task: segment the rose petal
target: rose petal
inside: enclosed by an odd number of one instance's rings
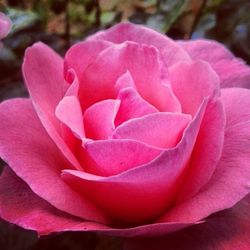
[[[224,209],[229,208],[236,204],[242,198],[250,192],[250,170],[249,166],[250,158],[250,112],[249,108],[250,104],[250,90],[237,88],[231,88],[222,90],[222,100],[225,108],[226,118],[226,125],[223,150],[221,158],[211,179],[196,196],[180,204],[167,213],[158,221],[187,221],[191,222],[199,220],[206,217],[211,214]]]
[[[16,174],[25,181],[36,194],[47,201],[58,209],[83,218],[95,221],[106,221],[101,212],[90,202],[68,187],[60,177],[60,171],[71,166],[65,159],[51,140],[42,126],[29,99],[16,99],[4,102],[0,106],[0,114],[1,118],[0,129],[0,155],[3,160],[6,161]]]
[[[151,104],[161,111],[173,111],[169,109],[169,93],[163,85],[163,65],[158,52],[156,48],[138,44],[131,42],[125,42],[122,44],[113,46],[108,48],[101,52],[97,58],[86,70],[80,82],[82,83],[80,97],[84,109],[96,102],[106,99],[112,99],[116,98],[116,92],[115,85],[118,79],[128,70],[131,74],[139,94]]]
[[[75,96],[65,96],[59,103],[57,107],[55,112],[58,119],[62,122],[69,128],[70,128],[72,132],[76,134],[80,139],[85,138],[85,135],[83,123],[83,116],[80,104],[78,100]]]
[[[250,204],[243,200],[238,205],[231,209],[214,215],[208,218],[205,223],[199,224],[171,234],[158,238],[145,238],[126,240],[124,250],[148,250],[155,249],[156,245],[158,250],[174,249],[183,250],[216,250],[214,249],[233,250],[237,249],[244,250],[248,250],[250,246],[250,236],[249,238],[250,230]]]
[[[195,40],[197,41],[192,41],[178,42],[189,54],[194,60],[201,59],[207,61],[212,67],[216,72],[220,78],[221,87],[239,87],[250,88],[250,67],[241,59],[236,57],[225,47],[221,44],[215,41],[205,40]]]
[[[218,95],[219,91],[219,78],[213,70],[209,65],[209,64],[203,61],[196,61],[191,63],[179,63],[171,67],[169,70],[171,85],[174,93],[180,102],[184,113],[189,113],[194,115],[200,105],[205,97]]]
[[[188,172],[183,183],[178,195],[176,202],[180,203],[181,201],[189,199],[193,196],[209,181],[215,170],[220,159],[223,147],[225,126],[225,116],[223,106],[220,100],[216,100],[216,101],[209,103],[204,116],[199,132],[192,155]]]
[[[81,219],[60,211],[39,197],[19,178],[6,166],[3,173],[0,177],[0,216],[8,221],[16,224],[27,229],[37,231],[39,235],[44,235],[55,232],[70,231],[70,230],[74,231],[78,230],[85,231],[110,229],[104,225],[91,222],[86,222]]]
[[[79,92],[79,82],[78,78],[74,69],[71,69],[67,72],[69,76],[70,73],[70,82],[68,82],[70,85],[67,90],[65,94],[65,96],[78,96]]]
[[[118,112],[116,116],[115,125],[117,126],[130,119],[140,117],[148,114],[153,113],[159,112],[156,108],[144,100],[138,93],[134,88],[129,87],[123,89],[119,92],[118,99],[121,101],[120,106]]]
[[[55,115],[55,110],[57,105],[64,96],[67,86],[64,81],[62,73],[63,71],[63,61],[61,57],[43,43],[39,42],[26,50],[23,66],[23,73],[28,90],[38,115],[44,127],[57,146],[74,167],[81,169],[80,165],[75,157],[60,135],[60,123]]]
[[[170,148],[175,146],[180,140],[182,136],[184,130],[188,124],[192,120],[190,115],[171,113],[159,112],[157,113],[153,113],[139,118],[135,118],[128,121],[117,127],[113,133],[112,138],[115,139],[131,139],[145,143],[153,146],[165,148]]]
[[[100,102],[96,103],[88,108],[84,113],[84,118],[83,118],[86,136],[88,138],[96,140],[107,139],[111,136],[112,133],[115,128],[115,123],[114,125],[116,115],[119,108],[120,102],[119,100],[105,100]]]
[[[10,31],[11,29],[11,25],[12,27],[11,21],[8,16],[3,13],[0,12],[0,40],[6,37]]]
[[[130,23],[120,23],[107,30],[99,32],[87,39],[91,41],[91,42],[97,40],[102,40],[112,42],[118,44],[122,43],[126,41],[132,41],[141,44],[153,45],[159,50],[164,62],[169,66],[170,66],[180,61],[184,62],[185,60],[186,62],[190,61],[190,58],[185,50],[177,43],[169,38],[167,36],[141,25],[137,25]]]
[[[115,85],[115,91],[118,95],[119,93],[122,89],[130,87],[134,89],[136,89],[136,87],[133,79],[130,72],[127,69],[126,73],[125,73],[120,77],[118,79]]]
[[[74,188],[80,192],[86,197],[95,202],[99,207],[113,218],[124,223],[144,223],[157,217],[167,209],[171,204],[181,181],[191,154],[199,129],[200,124],[208,101],[205,100],[199,111],[186,130],[184,135],[181,141],[176,148],[164,152],[152,161],[139,167],[131,169],[115,176],[107,177],[100,177],[91,175],[84,172],[71,170],[64,170],[61,177],[70,184]]]
[[[108,41],[91,41],[93,42],[83,41],[85,42],[80,42],[72,46],[67,52],[65,56],[64,63],[64,74],[66,79],[68,79],[69,78],[68,71],[72,69],[75,71],[78,78],[81,78],[83,73],[90,64],[94,61],[101,51],[105,49],[111,45]]]
[[[175,231],[191,225],[187,223],[175,223],[146,225],[132,228],[122,229],[111,228],[102,224],[87,221],[83,221],[77,217],[73,217],[56,209],[33,193],[28,186],[11,171],[7,167],[0,177],[0,216],[6,220],[27,229],[37,231],[39,235],[45,235],[56,232],[71,231],[88,231],[101,232],[110,235],[133,237],[141,235],[161,235],[170,231]]]
[[[85,171],[96,175],[103,176],[109,176],[121,173],[131,168],[145,164],[152,160],[162,152],[162,150],[148,146],[144,144],[130,140],[105,140],[103,141],[99,141],[86,143],[85,146],[88,155],[93,161],[92,165],[83,163]]]

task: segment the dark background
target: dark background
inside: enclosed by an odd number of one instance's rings
[[[97,31],[111,26],[122,21],[129,21],[146,25],[175,39],[186,39],[209,38],[222,42],[236,55],[243,58],[250,65],[250,0],[244,0],[118,0],[99,0],[94,1],[88,0],[0,0],[0,11],[6,13],[11,19],[13,23],[12,30],[8,37],[3,40],[4,47],[0,51],[0,101],[19,96],[28,96],[22,79],[21,66],[25,49],[37,41],[42,41],[52,47],[62,56],[72,44]],[[38,239],[35,233],[27,231],[0,220],[0,250],[39,250],[45,249],[76,250],[80,249],[101,250],[116,250],[121,249],[122,240],[102,236],[92,233],[65,233]],[[4,164],[0,161],[0,173]]]

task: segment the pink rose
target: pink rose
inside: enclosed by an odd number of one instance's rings
[[[9,18],[3,13],[0,12],[0,40],[6,37],[10,31],[11,29],[11,22]]]
[[[30,99],[16,99],[3,102],[0,106],[0,155],[9,165],[0,178],[0,214],[2,218],[25,228],[37,231],[40,235],[65,231],[95,231],[117,236],[131,237],[140,236],[161,236],[193,225],[209,227],[209,222],[204,222],[206,217],[216,212],[232,207],[250,192],[250,89],[250,68],[221,45],[215,42],[204,40],[185,42],[176,42],[150,29],[128,23],[124,23],[96,34],[70,48],[63,59],[43,43],[38,43],[27,49],[23,66],[23,72],[26,84],[30,94]],[[249,222],[244,229],[249,236]],[[240,217],[239,222],[246,220]]]

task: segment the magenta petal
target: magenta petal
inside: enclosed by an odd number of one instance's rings
[[[85,42],[80,42],[72,46],[67,52],[65,56],[64,63],[64,70],[65,78],[68,79],[68,71],[72,69],[75,71],[78,78],[81,79],[83,73],[90,64],[94,61],[101,51],[105,49],[109,46],[110,46],[110,43],[106,41],[91,41],[93,42],[83,41]]]
[[[26,50],[23,67],[23,72],[26,84],[30,94],[33,104],[42,123],[46,130],[57,146],[74,167],[81,169],[77,160],[63,140],[60,134],[60,123],[55,115],[55,111],[56,107],[63,97],[65,93],[68,83],[66,86],[63,76],[63,61],[61,57],[43,43],[39,42]]]
[[[191,63],[179,63],[171,67],[169,70],[171,85],[174,93],[180,102],[184,113],[189,113],[194,115],[198,108],[201,104],[204,98],[210,96],[212,97],[219,93],[219,78],[209,64],[203,61],[196,61]]]
[[[84,113],[84,126],[87,139],[88,138],[96,140],[107,139],[111,136],[113,131],[115,128],[115,123],[114,125],[116,115],[119,108],[120,102],[119,100],[106,100],[96,103],[88,108]]]
[[[56,109],[56,115],[58,119],[62,122],[76,135],[81,139],[85,137],[83,122],[83,116],[80,104],[76,96],[66,96],[61,100]]]
[[[113,133],[113,139],[131,139],[145,143],[154,146],[158,147],[167,148],[174,147],[180,140],[182,136],[184,130],[188,124],[191,120],[191,116],[189,115],[173,113],[158,112],[158,113],[149,114],[145,116],[138,118],[132,119],[124,123],[117,127]]]
[[[148,114],[153,113],[159,112],[156,108],[144,100],[138,93],[134,88],[130,87],[122,89],[119,93],[118,98],[121,101],[119,109],[116,117],[115,124],[117,126],[130,119],[143,116]]]
[[[225,47],[221,44],[215,41],[205,40],[198,40],[194,41],[178,42],[189,54],[194,60],[201,59],[207,61],[212,67],[216,72],[220,78],[221,87],[239,87],[250,88],[250,67],[241,59],[236,57]]]
[[[88,39],[89,41],[102,40],[112,42],[118,44],[122,43],[126,41],[132,41],[141,44],[152,45],[156,47],[160,52],[166,65],[170,66],[180,61],[190,61],[190,58],[188,54],[179,44],[162,34],[153,30],[140,25],[136,25],[131,23],[120,23],[107,30],[99,32]]]
[[[237,88],[222,89],[222,101],[224,105],[226,116],[226,123],[223,149],[221,158],[211,179],[196,196],[176,206],[160,219],[161,222],[168,221],[183,221],[183,220],[192,222],[204,218],[213,213],[233,206],[246,195],[250,192],[250,170],[249,166],[250,160],[250,154],[249,150],[250,146],[250,90]]]
[[[113,175],[118,174],[131,168],[145,164],[152,160],[162,152],[162,150],[156,148],[150,147],[144,144],[130,140],[107,140],[99,141],[86,143],[85,146],[87,153],[92,159],[96,165],[85,166],[85,171],[101,176],[109,176]]]
[[[162,237],[133,239],[129,239],[125,241],[124,250],[153,250],[157,245],[157,250],[168,250],[166,249],[180,250],[233,250],[237,249],[242,250],[248,250],[250,247],[250,204],[243,200],[233,208],[214,215],[206,219],[204,223],[190,227],[180,231]]]
[[[175,149],[167,150],[162,153],[152,161],[139,167],[133,168],[115,176],[107,177],[100,177],[91,175],[80,171],[68,170],[63,170],[62,178],[69,183],[72,187],[81,192],[84,197],[87,197],[113,218],[126,223],[144,223],[157,217],[165,211],[171,204],[181,181],[190,157],[205,109],[207,103],[205,100],[194,119],[187,128],[181,141]]]
[[[0,106],[0,114],[1,118],[0,129],[0,155],[3,160],[7,162],[14,172],[29,185],[32,191],[58,209],[83,218],[95,221],[106,221],[101,212],[90,202],[71,189],[60,177],[60,170],[72,167],[59,151],[42,126],[29,99],[17,99],[4,102]]]

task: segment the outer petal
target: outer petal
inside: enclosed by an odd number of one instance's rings
[[[184,135],[177,147],[170,150],[166,150],[154,160],[146,164],[129,170],[115,176],[107,177],[100,177],[91,175],[83,172],[70,170],[64,170],[62,176],[71,186],[93,201],[113,218],[124,223],[144,223],[157,217],[172,205],[173,197],[175,196],[181,182],[192,151],[204,112],[207,104],[207,100],[205,100],[195,118],[190,124],[186,130]]]
[[[46,235],[53,232],[74,231],[92,231],[105,233],[111,235],[130,237],[133,237],[143,235],[161,235],[165,233],[179,230],[190,225],[189,223],[151,224],[133,228],[121,229],[111,228],[102,224],[98,224],[93,222],[83,221],[80,219],[59,211],[33,193],[28,186],[11,171],[9,169],[5,169],[3,174],[0,177],[0,216],[9,222],[14,223],[24,228],[37,231],[39,235]]]
[[[190,115],[170,113],[160,112],[162,113],[157,113],[149,114],[145,116],[138,118],[132,119],[128,121],[117,127],[113,133],[112,138],[117,139],[132,139],[138,141],[157,147],[166,148],[170,148],[175,146],[179,142],[182,137],[184,129],[186,128],[191,119]]]
[[[24,78],[32,100],[38,115],[43,125],[48,133],[61,151],[66,157],[77,169],[81,169],[77,160],[61,137],[60,132],[60,123],[55,116],[55,110],[57,105],[64,96],[67,86],[64,81],[63,74],[63,59],[43,43],[37,43],[26,50],[23,67]]]
[[[205,40],[198,40],[194,41],[180,42],[178,43],[188,52],[192,59],[201,59],[207,61],[212,67],[220,77],[221,87],[239,87],[250,88],[250,67],[241,59],[236,57],[226,48],[221,44],[217,42],[213,41]]]
[[[208,218],[205,223],[187,228],[181,231],[166,235],[160,238],[146,238],[127,240],[124,250],[153,250],[157,245],[157,250],[175,249],[182,250],[216,250],[214,249],[223,250],[233,250],[237,249],[244,250],[248,250],[250,247],[250,204],[246,201],[242,200],[240,203],[230,210],[224,211]]]
[[[189,113],[194,115],[205,97],[218,95],[219,91],[219,78],[209,64],[203,61],[197,61],[190,63],[180,63],[173,66],[169,69],[170,79],[172,88],[174,93],[177,97],[180,102],[184,113]]]
[[[196,196],[178,205],[160,219],[161,222],[168,221],[197,221],[213,213],[233,206],[242,198],[250,192],[250,170],[249,166],[250,160],[250,112],[249,108],[250,104],[250,90],[234,88],[222,90],[222,100],[225,108],[226,118],[226,123],[224,145],[222,156],[211,179]]]
[[[106,221],[105,218],[93,204],[75,192],[63,182],[60,176],[60,171],[71,166],[65,159],[45,131],[35,113],[30,100],[26,99],[14,99],[16,100],[6,101],[0,105],[0,114],[1,118],[0,129],[0,155],[2,159],[6,161],[18,176],[26,182],[35,193],[47,201],[58,209],[83,218],[95,221]]]
[[[223,147],[224,140],[225,122],[226,121],[223,106],[220,99],[209,103],[201,125],[194,149],[192,155],[188,172],[183,183],[177,199],[178,203],[184,200],[190,199],[192,197],[209,181],[213,174],[215,170],[220,159]]]
[[[190,61],[190,57],[188,55],[185,50],[184,50],[174,41],[164,35],[153,30],[140,25],[136,25],[131,23],[120,23],[107,30],[98,33],[90,37],[88,40],[92,41],[95,40],[103,40],[112,42],[117,44],[122,43],[126,41],[132,41],[141,44],[153,45],[159,50],[164,62],[169,66],[176,63],[180,61]]]

